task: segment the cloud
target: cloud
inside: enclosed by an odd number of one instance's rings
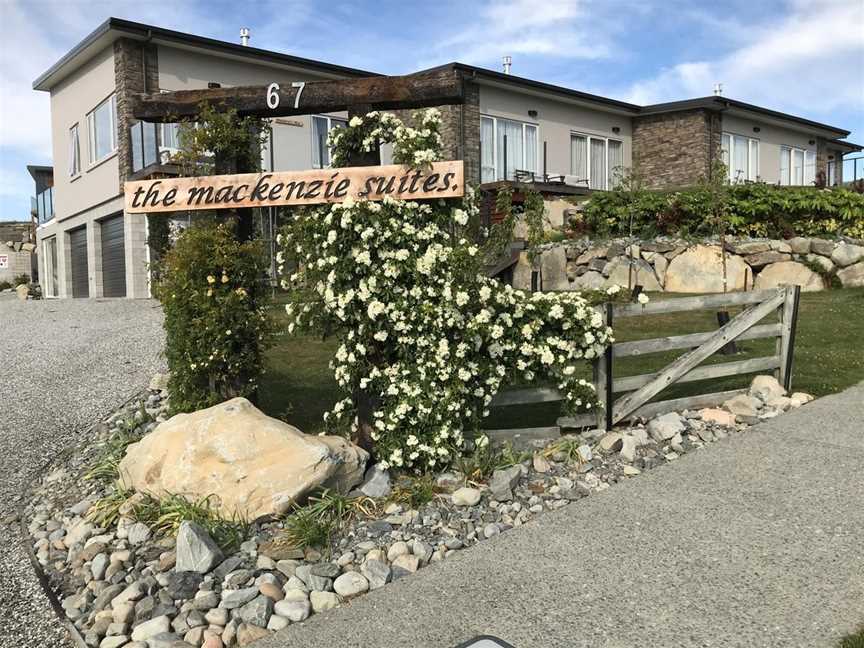
[[[646,104],[709,95],[715,82],[722,82],[726,96],[763,105],[780,107],[792,111],[827,113],[840,108],[863,108],[864,101],[864,4],[858,0],[830,0],[826,2],[793,2],[785,18],[751,26],[746,42],[715,60],[683,62],[664,69],[652,77],[634,82],[621,93],[629,101]]]

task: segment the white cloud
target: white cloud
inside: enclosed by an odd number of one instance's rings
[[[716,60],[684,62],[662,70],[656,76],[632,83],[623,94],[630,102],[647,104],[710,95],[715,82],[723,82],[725,96],[768,106],[813,113],[826,113],[839,108],[863,108],[864,103],[864,4],[860,0],[829,0],[825,2],[793,2],[784,17],[768,24],[751,26],[745,43]]]

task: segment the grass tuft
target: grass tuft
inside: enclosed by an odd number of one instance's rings
[[[431,474],[417,477],[406,477],[399,482],[394,488],[387,501],[409,506],[412,509],[417,509],[432,501],[438,491],[435,481],[435,477]]]
[[[374,509],[376,503],[368,498],[352,498],[326,489],[317,494],[309,497],[306,506],[295,506],[293,511],[285,520],[283,531],[276,540],[277,544],[298,548],[310,547],[329,551],[331,540],[336,533],[360,514],[366,515]]]
[[[117,521],[120,516],[120,509],[134,494],[134,490],[128,489],[117,483],[116,487],[111,488],[104,496],[94,502],[87,513],[87,519],[102,528],[106,529],[115,526]]]
[[[85,480],[107,483],[115,482],[119,476],[119,465],[125,454],[128,446],[140,440],[141,436],[137,431],[144,425],[154,419],[147,413],[143,405],[136,413],[117,422],[115,430],[99,446],[98,456],[91,467],[84,475]]]
[[[839,644],[838,648],[864,648],[864,625],[858,631],[853,634],[848,635],[842,638]]]
[[[467,481],[474,482],[486,482],[495,470],[508,468],[521,462],[530,457],[530,453],[516,451],[511,442],[506,442],[499,448],[493,447],[491,443],[481,444],[475,444],[474,450],[459,457],[455,463],[456,468],[464,475]]]

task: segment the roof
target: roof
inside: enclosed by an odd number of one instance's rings
[[[53,177],[53,166],[31,165],[27,165],[27,169],[33,179],[36,180],[38,174],[51,174]]]
[[[246,58],[289,66],[304,67],[335,76],[380,76],[376,73],[357,69],[220,40],[209,38],[127,20],[111,17],[100,25],[33,82],[33,89],[47,91],[66,76],[73,70],[117,39],[123,37],[141,40],[152,40],[207,49],[242,58]]]

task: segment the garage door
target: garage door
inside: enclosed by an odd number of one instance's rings
[[[124,229],[123,214],[101,221],[101,246],[103,293],[104,297],[126,297],[126,291]]]
[[[71,251],[72,297],[83,298],[89,297],[89,285],[87,255],[86,226],[69,232]]]

